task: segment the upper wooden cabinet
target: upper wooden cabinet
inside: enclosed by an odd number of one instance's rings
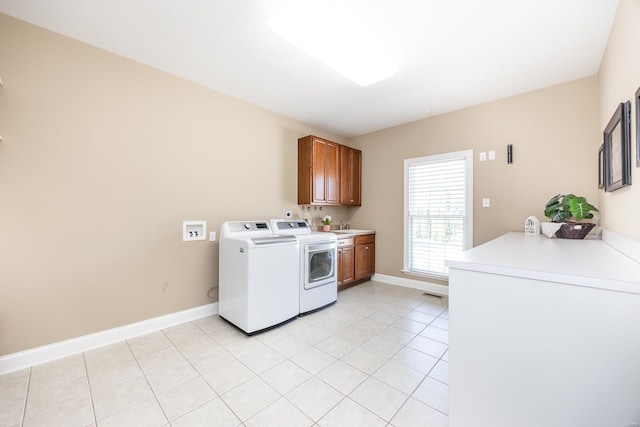
[[[361,151],[345,146],[340,146],[340,171],[341,175],[340,186],[340,204],[345,205],[361,206],[361,159],[362,155]]]
[[[314,136],[310,135],[298,140],[298,204],[335,205],[342,205],[361,206],[361,151]]]
[[[339,205],[339,196],[340,164],[339,160],[340,148],[339,144],[310,135],[298,140],[298,204],[316,204]]]

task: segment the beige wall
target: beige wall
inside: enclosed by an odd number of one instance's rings
[[[217,285],[218,242],[181,242],[182,220],[206,220],[208,230],[217,231],[224,220],[282,218],[286,209],[297,211],[297,138],[314,132],[343,143],[341,138],[123,58],[0,14],[0,74],[5,84],[0,90],[0,177],[0,351],[2,355],[217,301],[217,288],[209,299],[206,292]]]
[[[315,220],[328,212],[336,221],[351,219],[353,227],[377,229],[376,272],[402,277],[403,159],[466,149],[474,149],[474,240],[476,246],[510,230],[520,231],[528,214],[542,215],[543,204],[555,193],[576,192],[595,202],[605,213],[602,224],[615,231],[640,238],[640,230],[625,228],[640,202],[637,185],[597,199],[596,152],[604,126],[618,102],[634,97],[640,65],[633,53],[633,40],[637,39],[638,4],[633,0],[622,0],[600,75],[347,140],[134,62],[0,14],[0,75],[6,83],[0,90],[0,216],[0,355],[6,354],[213,302],[207,291],[217,285],[217,243],[180,241],[182,220],[207,220],[208,230],[217,231],[224,220],[280,217],[287,208],[301,215],[296,198],[296,138],[312,133],[363,149],[363,204],[362,208],[312,210]],[[496,161],[478,162],[478,152],[493,150],[497,153]],[[506,144],[514,144],[514,165],[506,165]],[[492,208],[480,208],[482,197],[491,197]]]
[[[509,231],[522,231],[525,219],[532,214],[543,220],[544,205],[554,194],[570,192],[587,197],[591,202],[597,202],[597,151],[593,149],[598,139],[598,89],[596,76],[549,88],[387,129],[350,140],[350,144],[363,149],[363,207],[354,214],[353,222],[359,226],[377,229],[376,272],[394,276],[402,276],[403,256],[403,159],[469,149],[474,149],[474,245],[479,245]],[[496,150],[496,161],[478,162],[479,152]],[[514,163],[509,166],[506,162],[506,144],[513,144]],[[486,197],[491,198],[491,208],[481,208],[481,200]]]
[[[601,97],[599,123],[600,136],[620,102],[632,101],[632,121],[632,185],[610,193],[601,192],[599,201],[602,213],[602,225],[607,229],[640,240],[640,227],[637,223],[638,215],[640,211],[640,180],[635,160],[636,156],[636,107],[633,96],[640,85],[640,58],[638,51],[637,43],[640,38],[640,3],[636,0],[620,0],[617,13],[600,69],[599,75],[600,91]],[[595,151],[602,142],[602,136],[595,145]]]

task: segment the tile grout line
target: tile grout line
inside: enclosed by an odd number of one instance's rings
[[[93,397],[93,394],[91,385],[91,381],[89,376],[87,364],[86,359],[85,352],[83,352],[82,355],[84,368],[87,381],[87,385],[89,389],[89,395],[91,406],[93,416],[93,420],[96,425],[98,424]]]
[[[449,345],[450,344],[446,343],[441,343],[447,346],[447,350],[437,359],[436,363],[432,366],[430,370],[425,373],[423,378],[422,379],[411,392],[412,393],[407,394],[407,398],[405,400],[395,412],[391,418],[387,421],[387,425],[392,425],[391,422],[398,414],[407,403],[412,397],[415,392],[424,382],[427,378],[431,378],[431,379],[439,382],[442,383],[442,382],[434,378],[429,377],[429,375],[437,365],[442,359],[448,350]],[[429,323],[425,324],[425,327],[420,330],[409,342],[413,341],[414,337],[423,336],[420,334],[424,331],[436,321],[446,310],[447,309],[445,309],[431,320]],[[408,347],[408,343],[402,346],[399,350],[394,353],[394,356],[405,348],[408,348],[413,349],[410,347]],[[383,367],[381,366],[369,376],[373,379],[373,375],[377,372]],[[398,390],[398,389],[390,385],[389,386],[391,387],[395,390],[399,391],[406,395],[402,390]],[[439,411],[437,412],[443,413],[437,409],[432,407],[432,406],[425,403],[425,404],[433,409]],[[412,320],[414,319],[407,318],[405,313],[405,315],[400,318],[403,319],[407,319]],[[393,356],[387,359],[387,362],[391,360]],[[414,308],[409,311],[409,313],[415,310],[415,308]],[[406,367],[416,372],[418,372],[409,367]],[[434,341],[440,342],[441,341],[435,340]],[[415,399],[422,403],[424,403],[420,401],[417,399]],[[413,333],[414,332],[408,331],[409,332]],[[448,414],[443,414],[448,416]],[[431,313],[427,313],[425,314],[429,314]],[[446,332],[448,333],[448,329]],[[418,322],[421,323],[423,322]],[[424,337],[427,338],[429,337]]]
[[[366,375],[368,377],[358,384],[351,392],[347,394],[343,394],[340,390],[335,389],[332,385],[327,383],[322,379],[317,376],[317,375],[310,372],[303,367],[291,360],[293,358],[287,358],[282,362],[280,364],[288,360],[295,364],[308,373],[314,378],[322,382],[342,395],[342,398],[334,405],[330,408],[320,417],[318,421],[324,417],[342,402],[347,398],[357,404],[365,410],[370,413],[379,418],[383,420],[389,425],[391,421],[404,406],[409,400],[412,396],[413,392],[423,383],[426,378],[431,378],[431,379],[442,383],[442,382],[434,378],[429,377],[429,375],[433,370],[437,364],[441,361],[446,351],[437,359],[437,360],[433,367],[429,371],[424,374],[424,378],[420,382],[413,390],[412,392],[408,394],[394,387],[389,385],[392,388],[406,395],[406,399],[397,411],[393,415],[389,421],[387,421],[380,417],[376,414],[372,412],[367,408],[363,406],[359,403],[350,398],[349,398],[350,394],[363,384],[363,383],[369,379],[374,378],[374,374],[382,368],[382,366],[378,367],[372,374],[369,374],[356,367],[353,366],[347,363],[350,367],[359,371]],[[435,316],[429,323],[424,324],[425,326],[414,336],[421,336],[420,333],[422,332],[440,317],[440,315],[447,310],[443,310],[439,315]],[[407,346],[405,343],[401,348],[396,351],[391,357],[385,357],[387,362],[391,360],[398,352],[405,348],[412,348]],[[275,390],[279,395],[299,410],[301,410],[297,406],[284,395]],[[320,351],[330,356],[335,357],[320,348],[316,347],[317,342],[316,344],[310,344],[310,348],[315,348]],[[377,320],[369,315],[367,316],[363,316],[363,319],[368,319]],[[255,375],[264,381],[264,380],[259,374],[252,371]],[[236,358],[237,360],[250,370],[250,368],[244,364],[241,360]],[[269,407],[264,408],[256,414],[255,413],[252,417],[256,415]],[[448,343],[443,343],[437,340],[433,340],[442,343],[448,347]],[[341,358],[336,358],[336,361],[334,363],[343,359]],[[355,326],[353,324],[349,324],[345,329],[351,326]],[[309,417],[308,415],[301,411],[308,419]],[[290,334],[286,336],[295,336],[295,334]],[[394,325],[392,324],[387,324],[387,327]],[[405,318],[405,316],[401,316],[400,319]],[[410,313],[412,311],[416,308],[409,310]],[[329,336],[336,336],[336,333]],[[375,333],[372,338],[378,335]],[[407,368],[412,370],[418,372],[409,367]],[[312,420],[316,424],[318,423],[316,421]],[[432,408],[436,411],[438,409]],[[269,344],[264,344],[267,345],[269,348]],[[412,333],[414,332],[408,331],[406,331]],[[447,414],[442,413],[446,416]],[[315,325],[310,325],[311,327]],[[443,330],[445,329],[437,328]],[[413,320],[408,318],[406,319]],[[392,340],[388,340],[392,342]],[[271,386],[267,383],[271,388]],[[430,407],[430,405],[426,405]]]
[[[237,362],[241,364],[251,372],[258,378],[264,382],[281,397],[287,399],[277,390],[276,390],[265,380],[257,373],[252,370],[249,366],[233,353],[229,352],[223,344],[216,341],[215,338],[211,337],[214,341],[218,343],[223,349],[231,354]],[[224,404],[236,417],[240,421],[242,426],[246,426],[246,422],[264,410],[268,408],[272,404],[276,402],[273,402],[266,407],[262,409],[255,414],[254,414],[246,420],[242,420],[240,416],[231,408],[225,399],[219,394],[214,390],[216,394]],[[252,379],[245,381],[226,391],[222,394],[229,392],[247,383]],[[285,360],[275,365],[274,367],[283,363],[289,359],[275,350],[273,350],[277,353],[286,358]],[[257,340],[267,347],[272,348],[266,344],[255,337],[256,341]],[[206,379],[202,378],[208,383]],[[204,332],[209,336],[211,335]],[[266,370],[272,369],[273,367]],[[201,375],[199,371],[197,372]],[[290,334],[286,336],[290,336]],[[280,399],[276,399],[276,401],[278,400]],[[258,351],[260,350],[255,350]],[[233,362],[228,362],[231,363]]]
[[[309,415],[302,411],[303,410],[294,404],[286,395],[304,383],[298,385],[288,392],[284,394],[273,388],[261,375],[265,372],[278,366],[288,361],[292,363],[309,374],[310,374],[310,378],[315,378],[325,384],[339,393],[342,397],[339,401],[322,415],[319,419],[323,417],[332,410],[344,400],[347,396],[329,384],[328,384],[316,375],[309,371],[292,360],[292,358],[303,352],[297,353],[298,354],[288,357],[274,349],[270,345],[263,342],[256,338],[264,345],[277,353],[285,359],[272,367],[261,373],[258,373],[254,371],[248,366],[239,358],[232,354],[236,360],[248,369],[258,378],[263,381],[280,396],[276,401],[282,398],[303,414],[306,417],[312,421],[314,426],[317,425],[317,421],[313,420]],[[268,408],[270,405],[262,409],[255,414],[252,415],[247,421],[259,414]],[[295,337],[295,333],[289,333],[289,334],[281,338],[282,339],[289,337]],[[248,381],[246,381],[227,391],[230,391],[245,384]],[[233,412],[233,409],[229,407],[236,417],[242,421],[242,425],[245,425],[245,422],[240,419],[238,415]],[[309,348],[316,348],[315,345],[307,343],[309,344]],[[228,406],[225,400],[220,396],[221,400]],[[320,349],[317,350],[324,352],[322,353],[328,354]],[[311,324],[307,327],[314,327]],[[341,359],[336,359],[337,361]],[[221,346],[224,348],[224,345]],[[309,380],[307,379],[305,382]]]
[[[26,415],[27,406],[28,398],[31,386],[32,371],[33,367],[29,367],[29,376],[27,382],[27,389],[25,393],[23,410],[21,419],[20,424],[21,427],[24,426]]]
[[[388,421],[383,419],[383,418],[372,412],[367,408],[363,406],[358,402],[348,397],[355,391],[355,390],[368,380],[373,378],[377,380],[374,376],[387,362],[391,361],[393,357],[403,349],[406,348],[412,348],[407,346],[407,344],[405,344],[396,351],[390,357],[384,356],[386,359],[385,363],[379,367],[370,374],[367,373],[358,368],[351,365],[346,362],[342,362],[367,375],[367,378],[361,382],[349,393],[345,395],[343,394],[343,398],[320,417],[321,420],[325,416],[330,412],[343,401],[347,398],[354,402],[367,411],[371,413],[375,416],[385,421],[390,426],[391,421],[404,406],[408,402],[412,395],[417,389],[420,386],[433,370],[437,364],[441,361],[446,351],[438,358],[436,362],[430,370],[424,374],[424,378],[420,382],[413,390],[412,392],[408,394],[403,391],[396,388],[392,386],[387,384],[391,388],[405,395],[407,397],[402,404],[398,409]],[[418,332],[415,336],[421,336],[420,333],[422,332],[438,319],[440,315],[437,315]],[[321,379],[317,377],[317,374],[312,374],[312,376],[316,378],[335,390],[341,394],[343,393],[338,390],[337,390],[332,386]],[[363,319],[367,319],[378,320],[370,316],[364,316]],[[316,347],[313,343],[312,347],[317,349],[323,353],[328,354],[321,349]],[[346,328],[353,327],[357,327],[353,324],[349,324]],[[367,342],[374,337],[379,336],[376,332]],[[420,372],[416,371],[409,367],[406,368],[419,373]],[[406,313],[405,316],[400,317],[400,319],[406,318]],[[342,358],[337,358],[336,361],[342,360]],[[391,324],[386,324],[388,328]],[[447,345],[447,350],[449,344],[441,343]],[[415,309],[411,309],[409,312],[413,311]],[[361,343],[357,348],[362,346]],[[337,335],[335,333],[331,336]],[[444,311],[439,314],[441,314],[446,310],[442,310]],[[414,332],[406,331],[412,333]],[[439,342],[441,341],[433,340]],[[433,379],[437,381],[436,379],[432,378]],[[388,340],[392,342],[394,341]],[[304,369],[303,367],[300,368]],[[385,310],[379,310],[384,311]]]
[[[166,425],[170,425],[169,419],[158,399],[156,394],[150,384],[144,370],[143,370],[137,357],[131,348],[129,343],[126,339],[124,341],[127,347],[133,356],[141,372],[144,379],[152,393],[155,400],[158,406],[161,410],[164,417],[167,423]],[[160,332],[164,333],[162,330]]]
[[[198,377],[202,379],[213,392],[216,396],[216,398],[212,399],[181,415],[176,419],[178,419],[194,411],[218,398],[233,414],[240,422],[242,426],[246,426],[244,422],[240,417],[227,403],[217,391],[213,389],[206,379],[205,379],[200,371],[195,367],[190,359],[185,355],[171,338],[162,329],[161,331],[176,349],[185,359],[198,375]],[[226,348],[212,337],[205,331],[192,321],[191,322],[195,327],[209,337],[226,351]],[[231,353],[230,353],[237,361],[250,370],[250,368],[244,364],[241,360]],[[246,383],[246,381],[227,391],[232,390]],[[180,384],[183,384],[191,380],[188,380]],[[227,362],[225,365],[233,362]],[[155,397],[155,392],[151,389],[154,394]],[[168,422],[171,424],[172,420]]]

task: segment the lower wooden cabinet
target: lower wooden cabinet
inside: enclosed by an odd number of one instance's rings
[[[337,264],[338,290],[350,286],[355,279],[355,256],[354,237],[342,239],[338,239],[338,250],[337,248],[338,256]]]
[[[355,280],[365,279],[368,280],[375,272],[375,235],[371,234],[369,235],[355,236]]]
[[[348,237],[338,239],[338,259],[337,263],[338,273],[338,290],[369,280],[375,272],[375,234],[367,234]]]

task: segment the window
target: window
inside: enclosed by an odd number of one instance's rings
[[[440,279],[448,278],[448,269],[445,265],[445,260],[472,247],[473,235],[473,189],[472,178],[473,150],[457,152],[404,160],[405,180],[404,268],[403,272]]]

